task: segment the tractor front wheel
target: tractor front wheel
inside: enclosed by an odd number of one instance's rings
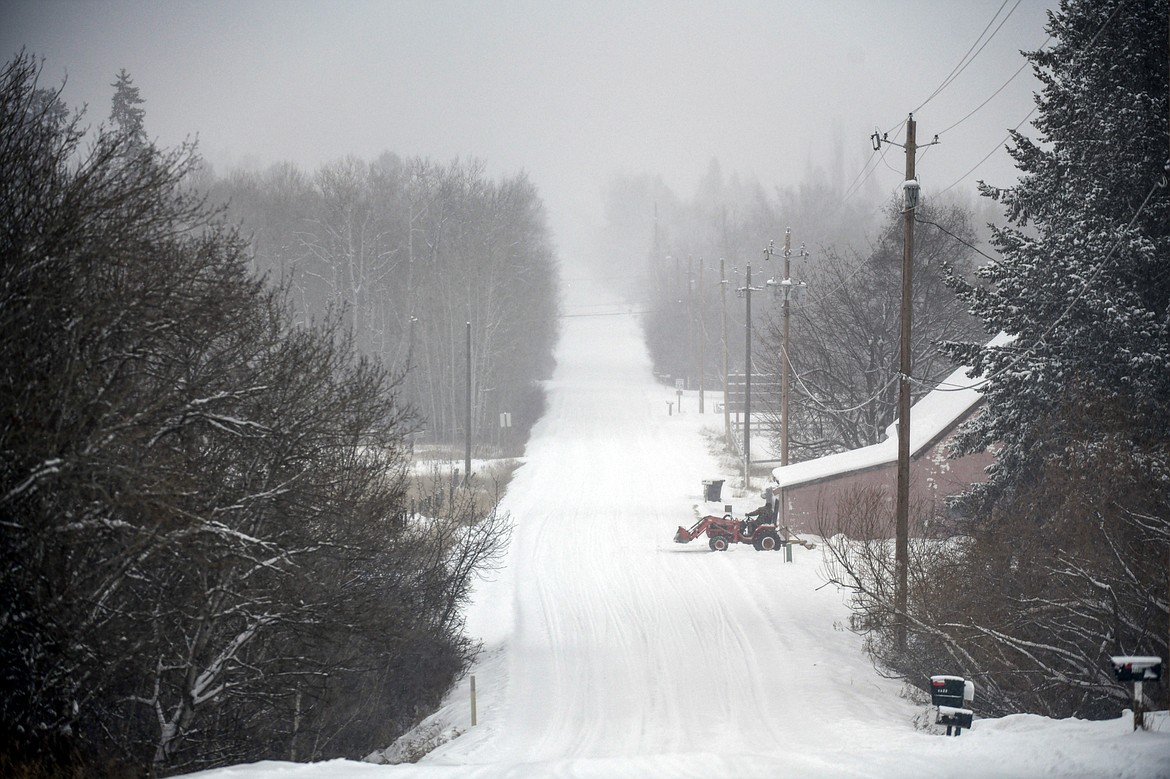
[[[710,539],[709,544],[711,551],[726,551],[728,548],[728,540],[726,536],[715,536]]]

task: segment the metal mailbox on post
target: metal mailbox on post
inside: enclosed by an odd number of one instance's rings
[[[961,677],[946,675],[936,675],[931,677],[931,688],[932,704],[938,708],[936,723],[947,726],[947,735],[960,735],[964,727],[970,729],[973,723],[973,711],[965,707],[966,703],[973,702],[974,692],[974,683]]]
[[[1160,681],[1162,660],[1156,656],[1114,656],[1110,658],[1117,681],[1122,682],[1132,682],[1134,686],[1133,699],[1133,724],[1134,730],[1145,729],[1144,712],[1143,681]]]

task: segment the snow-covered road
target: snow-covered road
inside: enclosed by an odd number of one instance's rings
[[[867,724],[892,721],[895,708],[914,716],[895,694],[899,686],[867,674],[860,681],[852,672],[861,642],[830,616],[844,617],[838,592],[818,586],[819,553],[797,549],[789,566],[780,552],[758,552],[745,545],[716,555],[702,539],[688,545],[673,544],[674,526],[694,522],[694,507],[720,513],[721,505],[701,503],[702,478],[725,478],[697,431],[701,422],[712,426],[722,418],[698,415],[696,405],[670,415],[667,403],[674,394],[653,380],[638,324],[632,316],[607,316],[593,308],[593,316],[567,317],[548,409],[506,504],[517,520],[515,547],[501,595],[481,605],[470,627],[486,634],[501,609],[511,609],[507,688],[500,710],[486,724],[480,757],[497,765],[543,763],[550,772],[593,773],[613,776],[612,758],[640,758],[627,775],[644,775],[650,765],[658,775],[744,775],[776,765],[757,756],[801,753],[800,743],[894,737]],[[758,504],[753,493],[743,506]]]
[[[567,318],[547,415],[534,434],[527,465],[517,474],[506,506],[517,519],[515,545],[501,593],[474,613],[471,628],[487,634],[493,621],[514,619],[507,643],[507,688],[498,712],[485,722],[484,747],[479,757],[497,765],[544,763],[551,773],[614,775],[613,758],[639,760],[618,773],[642,777],[650,764],[663,776],[743,776],[776,764],[759,756],[804,754],[802,743],[893,737],[866,724],[896,720],[894,709],[913,716],[896,694],[899,686],[869,673],[854,679],[859,638],[840,629],[841,597],[818,578],[819,553],[797,548],[790,566],[779,552],[759,553],[744,545],[715,555],[702,540],[684,546],[671,542],[675,526],[693,522],[695,506],[718,514],[720,505],[700,503],[703,478],[728,478],[705,448],[697,425],[718,423],[722,417],[698,415],[696,406],[671,415],[667,403],[674,394],[653,380],[638,324],[631,316],[606,316],[594,309],[593,315]],[[493,682],[479,674],[480,688]],[[759,503],[753,493],[742,505]]]
[[[864,656],[860,637],[847,630],[843,596],[820,576],[820,552],[796,548],[789,564],[781,552],[757,552],[747,545],[713,554],[702,540],[684,546],[671,542],[676,525],[694,522],[695,508],[718,514],[721,506],[701,503],[703,478],[733,479],[707,450],[700,429],[721,424],[721,416],[699,415],[693,402],[668,415],[674,392],[654,381],[636,316],[601,306],[598,291],[576,289],[589,308],[570,306],[565,323],[547,409],[504,501],[517,523],[506,567],[480,587],[467,627],[485,642],[485,655],[476,670],[479,724],[470,729],[467,680],[455,691],[435,721],[466,732],[415,765],[377,766],[341,761],[311,766],[269,763],[210,772],[213,777],[535,777],[1170,776],[1170,733],[1129,733],[1129,723],[1056,722],[1029,716],[981,721],[957,740],[916,731],[913,719],[925,709],[900,696],[902,684],[879,676]],[[733,497],[737,513],[759,503],[755,492]]]

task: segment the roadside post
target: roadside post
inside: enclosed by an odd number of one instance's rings
[[[1156,656],[1112,656],[1111,660],[1117,682],[1133,682],[1134,687],[1133,696],[1133,730],[1145,729],[1143,694],[1143,681],[1159,681],[1161,674],[1161,658]]]
[[[473,673],[470,677],[470,703],[471,725],[473,727],[477,725],[477,711],[476,688],[476,678]]]

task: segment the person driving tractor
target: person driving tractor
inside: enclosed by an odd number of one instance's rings
[[[758,527],[765,524],[776,524],[775,498],[773,490],[770,486],[761,494],[761,498],[765,501],[764,505],[752,511],[748,512],[743,516],[754,518],[745,520],[744,534],[752,537]]]

